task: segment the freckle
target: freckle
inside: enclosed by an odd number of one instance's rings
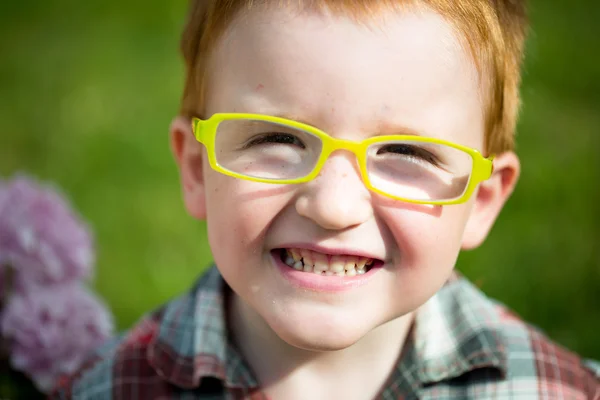
[[[261,83],[260,83],[256,86],[255,90],[258,91],[262,90],[264,87],[265,86]]]
[[[331,111],[332,114],[335,113],[335,107],[333,107],[332,106]]]

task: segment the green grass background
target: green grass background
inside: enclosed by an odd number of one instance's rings
[[[182,206],[178,177],[168,146],[168,125],[177,111],[183,80],[183,68],[178,51],[178,41],[187,5],[183,0],[169,1],[62,0],[58,1],[24,0],[0,5],[0,176],[8,177],[20,170],[59,184],[96,231],[98,257],[94,286],[114,311],[119,330],[129,328],[142,314],[188,288],[192,282],[211,261],[204,225],[187,217]],[[530,5],[534,32],[529,42],[523,89],[524,108],[518,131],[518,149],[523,167],[521,182],[486,242],[480,249],[461,255],[458,267],[491,295],[504,302],[559,342],[589,357],[600,359],[600,197],[598,188],[600,178],[600,25],[593,17],[600,15],[600,2],[534,0]]]

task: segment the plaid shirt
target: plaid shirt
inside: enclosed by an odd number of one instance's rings
[[[454,277],[418,311],[413,329],[408,337],[402,356],[378,398],[387,399],[600,399],[599,363],[585,362],[576,355],[552,342],[535,329],[521,321],[501,305],[489,299],[464,278]],[[223,399],[266,399],[251,370],[228,338],[224,305],[227,288],[217,269],[213,267],[197,283],[191,291],[149,315],[131,331],[100,348],[76,376],[62,382],[51,398],[56,399]]]

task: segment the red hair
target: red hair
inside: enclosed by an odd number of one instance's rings
[[[312,9],[350,17],[362,21],[391,8],[422,5],[442,15],[456,28],[472,56],[482,77],[487,97],[485,108],[486,127],[485,136],[485,149],[487,153],[500,153],[513,149],[516,124],[520,102],[519,90],[521,75],[521,67],[528,24],[524,0],[304,0],[271,2],[250,0],[192,0],[188,20],[182,36],[181,47],[186,67],[185,87],[180,111],[183,116],[191,117],[199,115],[204,106],[204,82],[207,60],[216,42],[234,18],[242,11],[265,5],[292,6]]]

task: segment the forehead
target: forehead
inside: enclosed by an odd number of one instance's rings
[[[370,133],[389,133],[401,126],[429,135],[458,141],[478,148],[483,136],[483,111],[477,70],[451,25],[436,13],[423,9],[413,11],[401,10],[380,13],[364,24],[346,17],[315,11],[272,8],[255,9],[240,15],[230,25],[216,45],[209,64],[206,90],[207,112],[250,112],[288,116],[315,125],[331,134],[357,135],[353,139],[359,139]]]

